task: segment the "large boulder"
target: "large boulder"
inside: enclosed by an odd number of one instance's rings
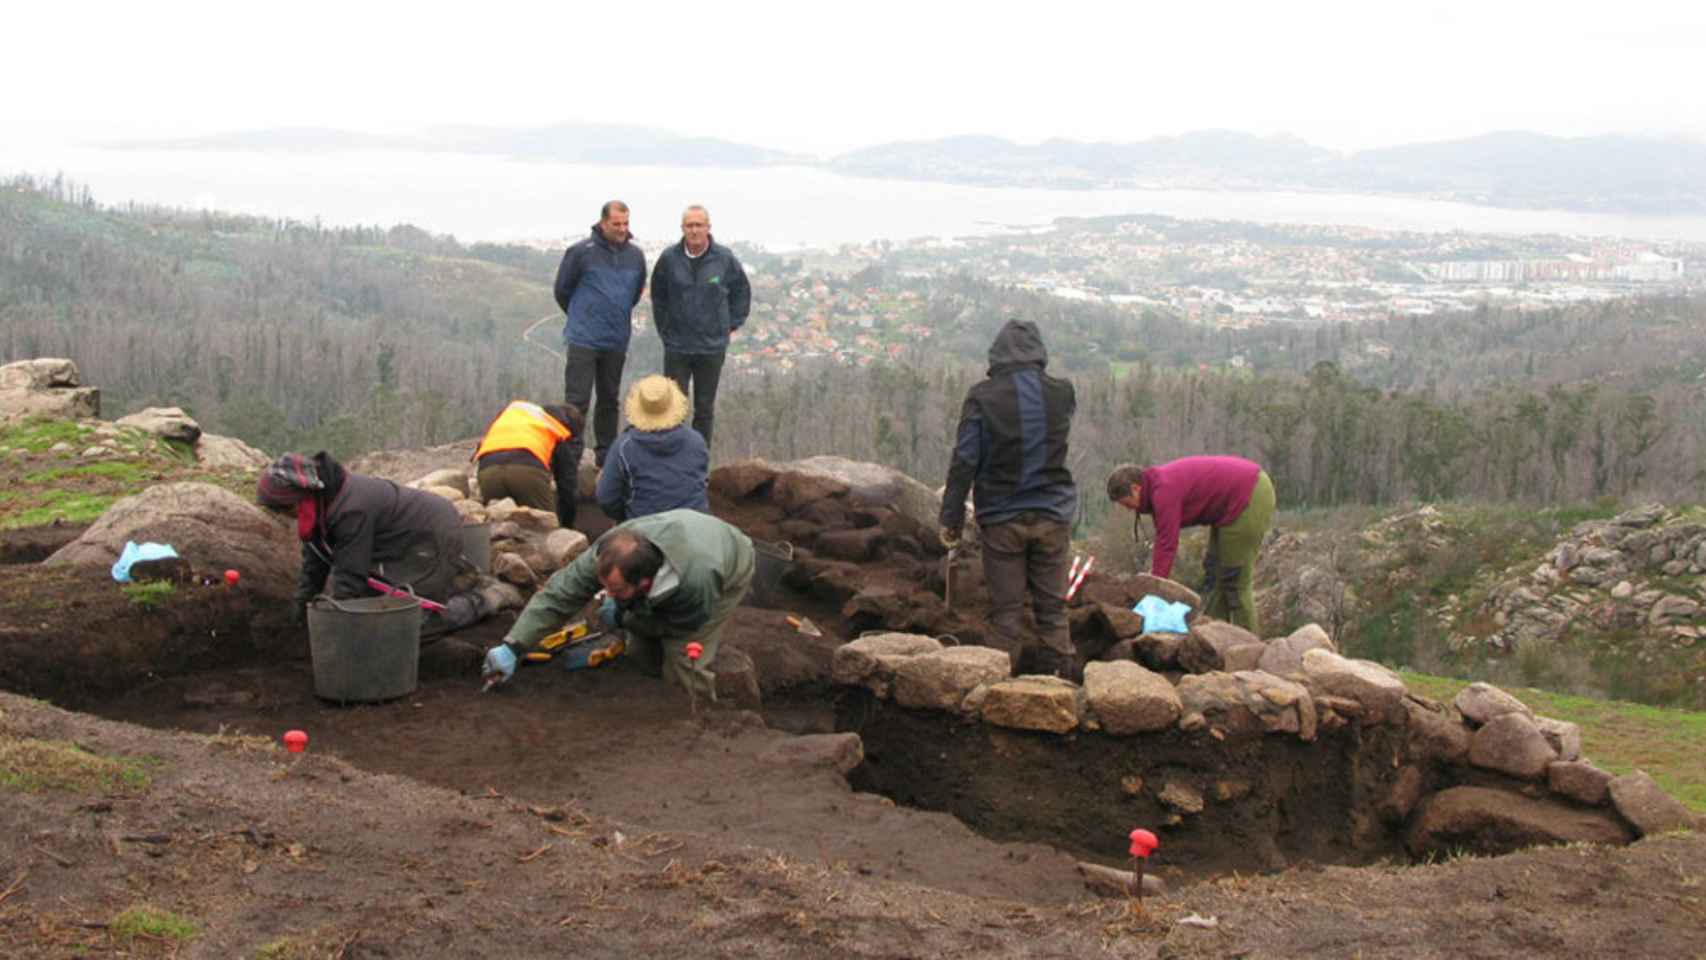
[[[1337,648],[1325,630],[1317,624],[1311,623],[1298,629],[1289,635],[1269,642],[1261,655],[1257,668],[1281,677],[1303,673],[1303,655],[1313,649],[1323,649],[1337,653]]]
[[[1545,774],[1549,764],[1559,759],[1557,752],[1529,716],[1513,712],[1497,716],[1477,730],[1471,739],[1469,761],[1474,766],[1497,771],[1520,779],[1535,779]]]
[[[1181,645],[1176,658],[1181,668],[1193,673],[1205,673],[1219,671],[1233,672],[1246,669],[1255,669],[1265,649],[1265,644],[1253,633],[1229,622],[1210,619],[1197,619],[1190,627],[1188,636]]]
[[[23,390],[44,390],[67,387],[76,387],[81,384],[79,369],[73,360],[65,358],[38,358],[17,361],[0,366],[0,391]]]
[[[440,469],[466,469],[479,443],[479,438],[475,437],[427,448],[378,451],[361,455],[344,465],[353,472],[388,479],[400,484],[406,484]]]
[[[1089,707],[1105,731],[1118,736],[1171,728],[1183,713],[1179,695],[1165,678],[1132,661],[1087,664],[1084,669],[1084,689]]]
[[[137,412],[120,418],[115,422],[117,426],[131,428],[169,440],[194,446],[201,437],[202,431],[198,423],[179,407],[148,407]]]
[[[880,696],[886,696],[893,678],[894,670],[899,663],[911,657],[944,649],[941,642],[929,636],[892,632],[866,635],[838,647],[832,656],[831,675],[836,684],[869,687]]]
[[[265,453],[236,438],[203,433],[197,441],[195,451],[198,463],[204,468],[217,469],[260,470],[272,461]]]
[[[1619,814],[1642,836],[1678,829],[1695,829],[1700,822],[1686,806],[1668,794],[1644,771],[1638,770],[1632,774],[1616,777],[1609,783],[1608,790],[1613,805]]]
[[[959,646],[901,659],[894,667],[893,693],[896,702],[905,707],[951,711],[957,711],[972,690],[981,685],[992,684],[1009,677],[1012,661],[1004,651],[978,646]]]
[[[1077,685],[1058,677],[1029,675],[992,683],[981,702],[981,716],[984,722],[997,726],[1057,733],[1065,733],[1076,729],[1080,721]]]
[[[1608,811],[1584,808],[1550,799],[1534,799],[1515,792],[1485,787],[1459,786],[1441,791],[1423,799],[1406,834],[1405,843],[1412,856],[1453,855],[1462,852],[1496,855],[1535,845],[1581,842],[1623,845],[1633,838],[1627,827]]]
[[[1321,694],[1352,700],[1361,705],[1361,720],[1364,725],[1402,722],[1404,717],[1403,700],[1406,690],[1401,679],[1389,669],[1373,661],[1345,658],[1328,649],[1317,647],[1306,651],[1302,656],[1302,667],[1311,689]]]
[[[1185,604],[1195,610],[1200,610],[1202,603],[1200,595],[1188,587],[1169,579],[1144,573],[1133,576],[1127,587],[1135,602],[1147,595],[1155,595],[1169,602]]]
[[[832,478],[843,486],[848,500],[856,506],[881,506],[890,508],[926,529],[934,530],[937,525],[941,500],[929,487],[899,471],[885,465],[851,460],[836,456],[815,456],[791,463],[778,465],[777,470],[790,470]]]
[[[1177,690],[1183,711],[1178,726],[1185,731],[1208,729],[1226,735],[1256,735],[1268,733],[1292,733],[1307,741],[1314,740],[1318,730],[1318,715],[1312,695],[1304,686],[1260,671],[1242,671],[1237,673],[1219,672],[1181,677]]]
[[[1425,704],[1407,696],[1404,706],[1408,714],[1408,747],[1412,756],[1421,759],[1429,759],[1448,764],[1458,764],[1464,761],[1469,751],[1471,734],[1454,707],[1429,702]]]
[[[1494,686],[1483,682],[1475,682],[1461,690],[1455,698],[1454,703],[1467,721],[1476,726],[1481,725],[1500,715],[1507,713],[1520,713],[1530,717],[1534,716],[1532,709],[1513,696]]]
[[[100,413],[100,392],[97,388],[80,386],[80,374],[74,362],[64,358],[43,358],[18,361],[0,366],[0,423],[8,423],[34,417],[75,420],[97,418]]]
[[[45,563],[111,565],[117,559],[127,541],[168,543],[197,569],[238,569],[245,587],[251,592],[284,599],[293,594],[301,549],[292,526],[229,490],[206,483],[180,482],[151,487],[115,503],[79,537],[49,557]]]
[[[1609,797],[1609,788],[1613,775],[1584,760],[1553,761],[1547,768],[1547,785],[1552,792],[1589,806],[1603,805]]]

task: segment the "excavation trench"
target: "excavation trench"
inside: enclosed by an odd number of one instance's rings
[[[342,706],[318,700],[302,637],[266,624],[271,608],[254,609],[240,591],[192,590],[158,610],[101,604],[93,579],[36,583],[37,602],[80,607],[49,639],[63,660],[17,690],[100,716],[170,730],[277,737],[288,728],[309,731],[312,750],[331,752],[366,770],[402,776],[476,796],[496,794],[543,805],[576,805],[643,830],[696,832],[873,874],[965,892],[1035,901],[1067,900],[1082,895],[1075,860],[1125,866],[1123,837],[1134,826],[1152,826],[1164,839],[1151,869],[1177,884],[1224,872],[1273,869],[1304,861],[1361,862],[1391,850],[1350,840],[1359,804],[1354,766],[1370,745],[1345,730],[1312,745],[1281,736],[1224,742],[1175,732],[1134,741],[1088,733],[1066,737],[993,728],[906,708],[827,684],[826,657],[839,639],[830,635],[811,648],[785,625],[786,611],[743,608],[732,622],[728,645],[787,681],[767,683],[760,712],[700,705],[624,664],[571,674],[549,666],[528,668],[504,691],[480,694],[476,651],[501,636],[506,624],[497,622],[423,652],[419,689],[389,703]],[[781,744],[840,730],[859,734],[866,758],[846,779],[828,767],[793,764]],[[1183,816],[1157,799],[1174,782],[1207,798],[1203,811]]]

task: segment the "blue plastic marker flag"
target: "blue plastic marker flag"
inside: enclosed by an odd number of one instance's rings
[[[131,582],[130,569],[136,562],[179,557],[173,546],[151,542],[139,544],[133,541],[127,541],[119,557],[111,569],[113,580],[122,583]]]
[[[1133,612],[1143,617],[1145,633],[1189,633],[1185,618],[1192,608],[1188,604],[1171,602],[1152,594],[1143,597],[1133,608]]]

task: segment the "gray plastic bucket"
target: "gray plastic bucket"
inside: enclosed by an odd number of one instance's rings
[[[490,574],[492,553],[491,540],[491,525],[487,523],[464,524],[460,529],[464,557],[473,564],[479,574]]]
[[[371,702],[406,696],[417,688],[422,611],[418,599],[384,596],[339,600],[321,596],[308,606],[307,617],[316,694],[323,699],[342,702]]]
[[[772,543],[754,539],[755,563],[753,578],[746,602],[752,606],[769,607],[776,603],[778,599],[780,581],[793,562],[793,549],[791,544],[785,541]]]

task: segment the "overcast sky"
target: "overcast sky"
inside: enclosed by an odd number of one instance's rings
[[[1294,134],[1319,145],[1348,149],[1520,129],[1570,136],[1615,132],[1706,134],[1706,3],[1610,2],[1274,2],[1236,3],[1043,0],[1018,4],[872,0],[832,3],[719,0],[517,4],[500,0],[440,5],[353,0],[275,4],[18,0],[1,19],[0,86],[6,103],[0,147],[305,125],[397,133],[445,122],[527,127],[569,121],[628,123],[824,155],[879,142],[981,132],[1029,142],[1051,137],[1122,142],[1207,128]]]

